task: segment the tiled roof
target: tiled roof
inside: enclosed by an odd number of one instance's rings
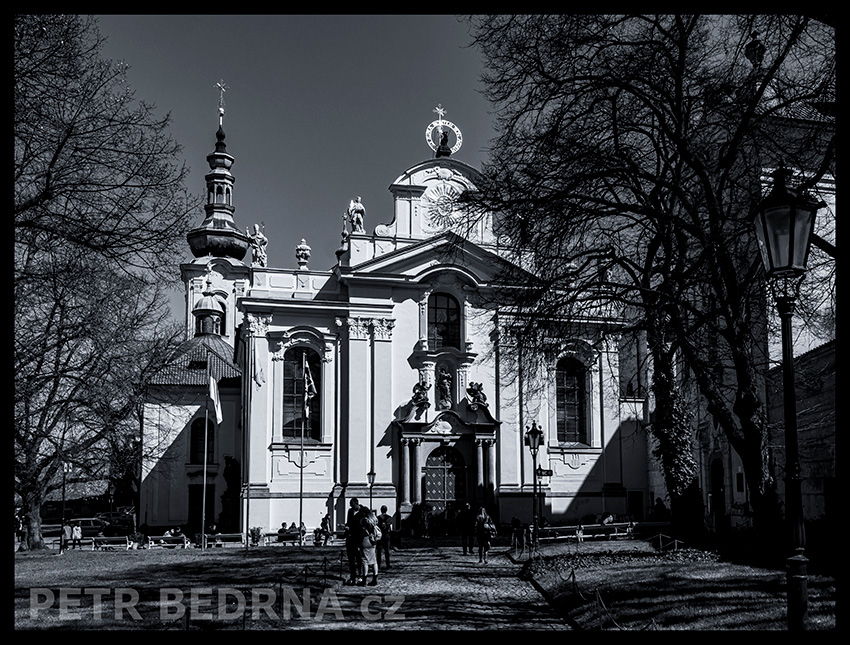
[[[152,385],[204,386],[208,385],[207,364],[217,381],[241,378],[241,369],[233,361],[234,350],[226,341],[216,334],[201,334],[187,341],[176,350],[167,364],[151,381]]]

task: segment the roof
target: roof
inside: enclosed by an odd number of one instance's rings
[[[234,349],[218,334],[199,334],[185,342],[177,349],[163,368],[151,381],[151,385],[206,386],[208,382],[207,367],[217,381],[241,378],[241,368],[233,361]]]
[[[104,495],[108,492],[109,484],[109,480],[105,479],[95,479],[97,480],[74,482],[68,482],[65,487],[65,501],[97,497]],[[62,500],[62,488],[52,490],[46,497],[45,501],[57,502]]]

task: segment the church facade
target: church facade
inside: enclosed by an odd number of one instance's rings
[[[665,495],[642,424],[649,417],[645,388],[624,388],[623,344],[604,316],[586,321],[575,337],[560,338],[533,379],[509,357],[510,330],[518,324],[500,296],[510,291],[499,281],[508,262],[499,248],[494,215],[464,230],[456,197],[475,188],[479,172],[453,155],[460,146],[459,130],[441,117],[426,131],[440,136],[431,158],[405,169],[390,185],[386,223],[375,224],[358,197],[351,200],[335,266],[325,271],[309,267],[312,250],[303,241],[296,249],[297,269],[267,267],[264,234],[237,226],[231,166],[222,126],[208,160],[206,218],[187,237],[194,259],[180,266],[186,289],[186,342],[152,389],[143,420],[144,454],[139,521],[153,528],[180,525],[192,531],[214,522],[224,531],[243,532],[257,526],[267,532],[300,520],[311,530],[327,515],[333,528],[342,523],[352,496],[376,509],[386,505],[398,528],[414,531],[425,508],[447,522],[464,503],[484,507],[501,522],[531,521],[536,478],[539,515],[551,524],[573,523],[608,512],[623,518],[644,519],[656,497]],[[543,443],[535,458],[526,444],[526,434],[533,425],[543,432]],[[210,376],[219,396],[221,420],[210,405]],[[457,136],[454,148],[448,148],[449,132]]]

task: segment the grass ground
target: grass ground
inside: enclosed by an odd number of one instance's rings
[[[574,628],[592,630],[786,630],[786,577],[784,571],[725,562],[710,552],[687,549],[661,554],[642,541],[599,541],[545,548],[542,557],[526,563],[523,575],[530,578],[549,601]],[[828,576],[808,575],[808,630],[832,630],[836,628],[836,579]]]

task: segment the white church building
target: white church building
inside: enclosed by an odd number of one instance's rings
[[[623,345],[604,318],[588,320],[577,337],[559,339],[541,378],[526,378],[505,349],[514,321],[509,306],[494,304],[510,289],[498,280],[507,261],[494,232],[499,217],[484,218],[470,231],[458,227],[457,195],[475,189],[480,173],[456,157],[461,141],[459,129],[441,117],[428,126],[430,157],[403,170],[390,184],[386,208],[372,208],[366,218],[360,199],[341,195],[342,204],[352,200],[335,265],[323,271],[309,267],[311,249],[301,242],[294,269],[267,267],[262,231],[237,224],[232,163],[220,122],[215,149],[208,157],[206,218],[187,236],[193,259],[180,266],[186,292],[186,342],[152,388],[143,423],[144,460],[138,521],[154,531],[179,525],[191,532],[214,521],[222,531],[245,532],[253,526],[268,531],[302,520],[312,530],[328,514],[333,528],[343,522],[352,496],[376,509],[386,505],[401,530],[415,530],[418,515],[427,507],[439,518],[450,518],[463,502],[484,507],[501,522],[531,521],[536,465],[524,437],[533,423],[543,432],[543,443],[536,458],[539,513],[551,525],[575,523],[585,516],[610,512],[622,518],[645,519],[656,497],[666,495],[641,424],[649,405],[619,372]],[[220,398],[221,422],[209,404],[209,373],[216,382]],[[309,369],[311,396],[305,397],[305,365]]]

